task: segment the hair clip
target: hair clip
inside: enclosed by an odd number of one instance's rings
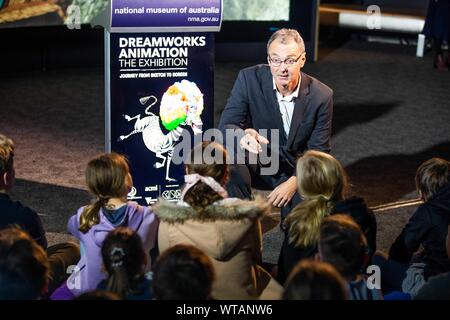
[[[123,249],[118,247],[114,247],[111,252],[110,257],[111,255],[112,260],[114,260],[111,265],[113,267],[118,267],[123,265],[123,260],[122,260],[125,255],[125,253]],[[117,256],[116,260],[112,258],[116,257]]]

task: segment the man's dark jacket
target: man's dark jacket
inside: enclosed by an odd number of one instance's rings
[[[330,141],[332,125],[333,101],[333,91],[327,86],[316,79],[302,72],[299,95],[295,102],[294,110],[288,137],[285,133],[279,106],[273,86],[273,78],[268,65],[258,65],[241,70],[234,85],[220,120],[219,129],[240,129],[253,128],[257,130],[268,129],[268,140],[271,141],[270,129],[278,129],[280,134],[279,146],[269,144],[270,152],[279,152],[281,165],[289,166],[293,175],[296,159],[307,150],[313,149],[325,152],[331,152]]]

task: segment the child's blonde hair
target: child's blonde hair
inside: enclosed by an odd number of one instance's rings
[[[99,210],[112,198],[121,198],[126,197],[132,185],[132,179],[130,174],[128,162],[125,157],[116,153],[105,153],[93,159],[88,163],[85,174],[87,187],[92,194],[96,196],[96,201],[85,207],[80,217],[80,225],[79,230],[84,233],[88,232],[91,227],[99,223]]]
[[[297,161],[297,183],[298,191],[303,200],[286,218],[285,223],[289,228],[289,241],[297,246],[306,246],[316,244],[319,236],[319,230],[322,219],[330,213],[335,202],[344,199],[348,186],[346,173],[340,163],[331,155],[319,151],[309,150]]]
[[[14,145],[13,141],[9,138],[1,134],[0,135],[0,174],[2,174],[11,170],[12,168],[13,159],[14,155]]]

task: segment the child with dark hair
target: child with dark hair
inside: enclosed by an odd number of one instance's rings
[[[172,247],[163,252],[158,258],[154,267],[152,285],[156,300],[206,300],[211,299],[211,294],[213,282],[215,278],[215,274],[212,262],[205,253],[193,246],[180,244]]]
[[[262,237],[260,220],[264,214],[269,213],[271,208],[269,203],[262,199],[251,201],[229,198],[224,186],[228,177],[227,154],[223,146],[215,142],[205,141],[192,149],[186,165],[185,185],[182,190],[182,200],[177,203],[171,203],[161,199],[154,207],[155,212],[161,220],[158,236],[159,248],[161,252],[177,244],[188,244],[196,246],[207,254],[211,259],[218,277],[213,286],[213,295],[215,299],[280,299],[283,288],[260,266],[262,260]]]
[[[295,268],[292,271],[287,280],[283,296],[283,300],[346,300],[348,296],[346,285],[344,280],[334,267],[327,263],[310,260],[304,260],[299,262]]]
[[[389,251],[389,259],[382,253],[377,253],[373,258],[373,263],[379,265],[381,269],[382,286],[384,291],[401,290],[414,296],[421,287],[431,276],[450,271],[450,260],[447,255],[445,246],[448,227],[450,223],[450,162],[440,158],[432,158],[421,164],[417,171],[415,178],[417,191],[424,203],[419,206],[392,245]],[[421,246],[423,250],[417,252]]]
[[[107,279],[102,281],[97,288],[100,290],[104,290],[118,295],[121,299],[128,300],[152,300],[151,284],[150,280],[146,279],[144,272],[147,261],[141,238],[131,229],[123,227],[119,227],[109,233],[105,239],[101,250],[104,267],[108,275]]]
[[[81,258],[67,282],[52,295],[52,299],[72,299],[79,294],[96,289],[98,283],[106,277],[102,271],[101,247],[108,233],[120,226],[128,227],[138,234],[142,240],[147,261],[146,271],[150,271],[151,263],[149,255],[150,251],[155,246],[157,234],[158,220],[149,207],[143,207],[134,202],[127,201],[127,196],[132,186],[132,181],[127,160],[123,156],[116,153],[105,153],[89,161],[86,171],[86,180],[89,191],[96,197],[93,203],[79,209],[77,213],[69,219],[68,227],[69,232],[80,240],[82,251]]]
[[[336,214],[324,219],[320,227],[318,251],[320,260],[331,264],[343,277],[347,282],[351,300],[382,300],[383,296],[379,289],[369,289],[365,277],[361,274],[361,270],[368,260],[367,249],[367,242],[360,228],[354,220],[349,215]]]
[[[18,202],[14,202],[10,200],[8,193],[13,187],[15,179],[14,156],[14,145],[13,141],[4,135],[0,135],[0,216],[0,229],[12,224],[16,224],[29,233],[32,238],[45,249],[47,248],[47,241],[41,219],[36,212]]]
[[[68,278],[67,269],[70,265],[76,264],[80,257],[78,245],[70,242],[62,243],[47,247],[47,240],[41,219],[35,211],[30,208],[23,205],[19,202],[11,200],[8,194],[12,189],[15,181],[14,154],[15,150],[13,141],[9,138],[0,134],[0,229],[14,225],[18,226],[27,233],[46,251],[48,256],[49,269],[48,278],[49,276],[48,291],[49,295]]]
[[[27,233],[18,228],[12,227],[0,231],[0,300],[33,300],[41,298],[47,294],[48,288],[48,282],[49,266],[46,253]]]

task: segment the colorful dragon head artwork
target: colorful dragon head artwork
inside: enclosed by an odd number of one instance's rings
[[[176,82],[171,86],[167,90],[162,97],[160,107],[160,116],[163,126],[170,131],[175,129],[180,125],[190,125],[195,135],[196,134],[202,133],[202,127],[203,123],[200,117],[204,108],[203,94],[195,83],[187,80],[183,80],[180,82]]]

